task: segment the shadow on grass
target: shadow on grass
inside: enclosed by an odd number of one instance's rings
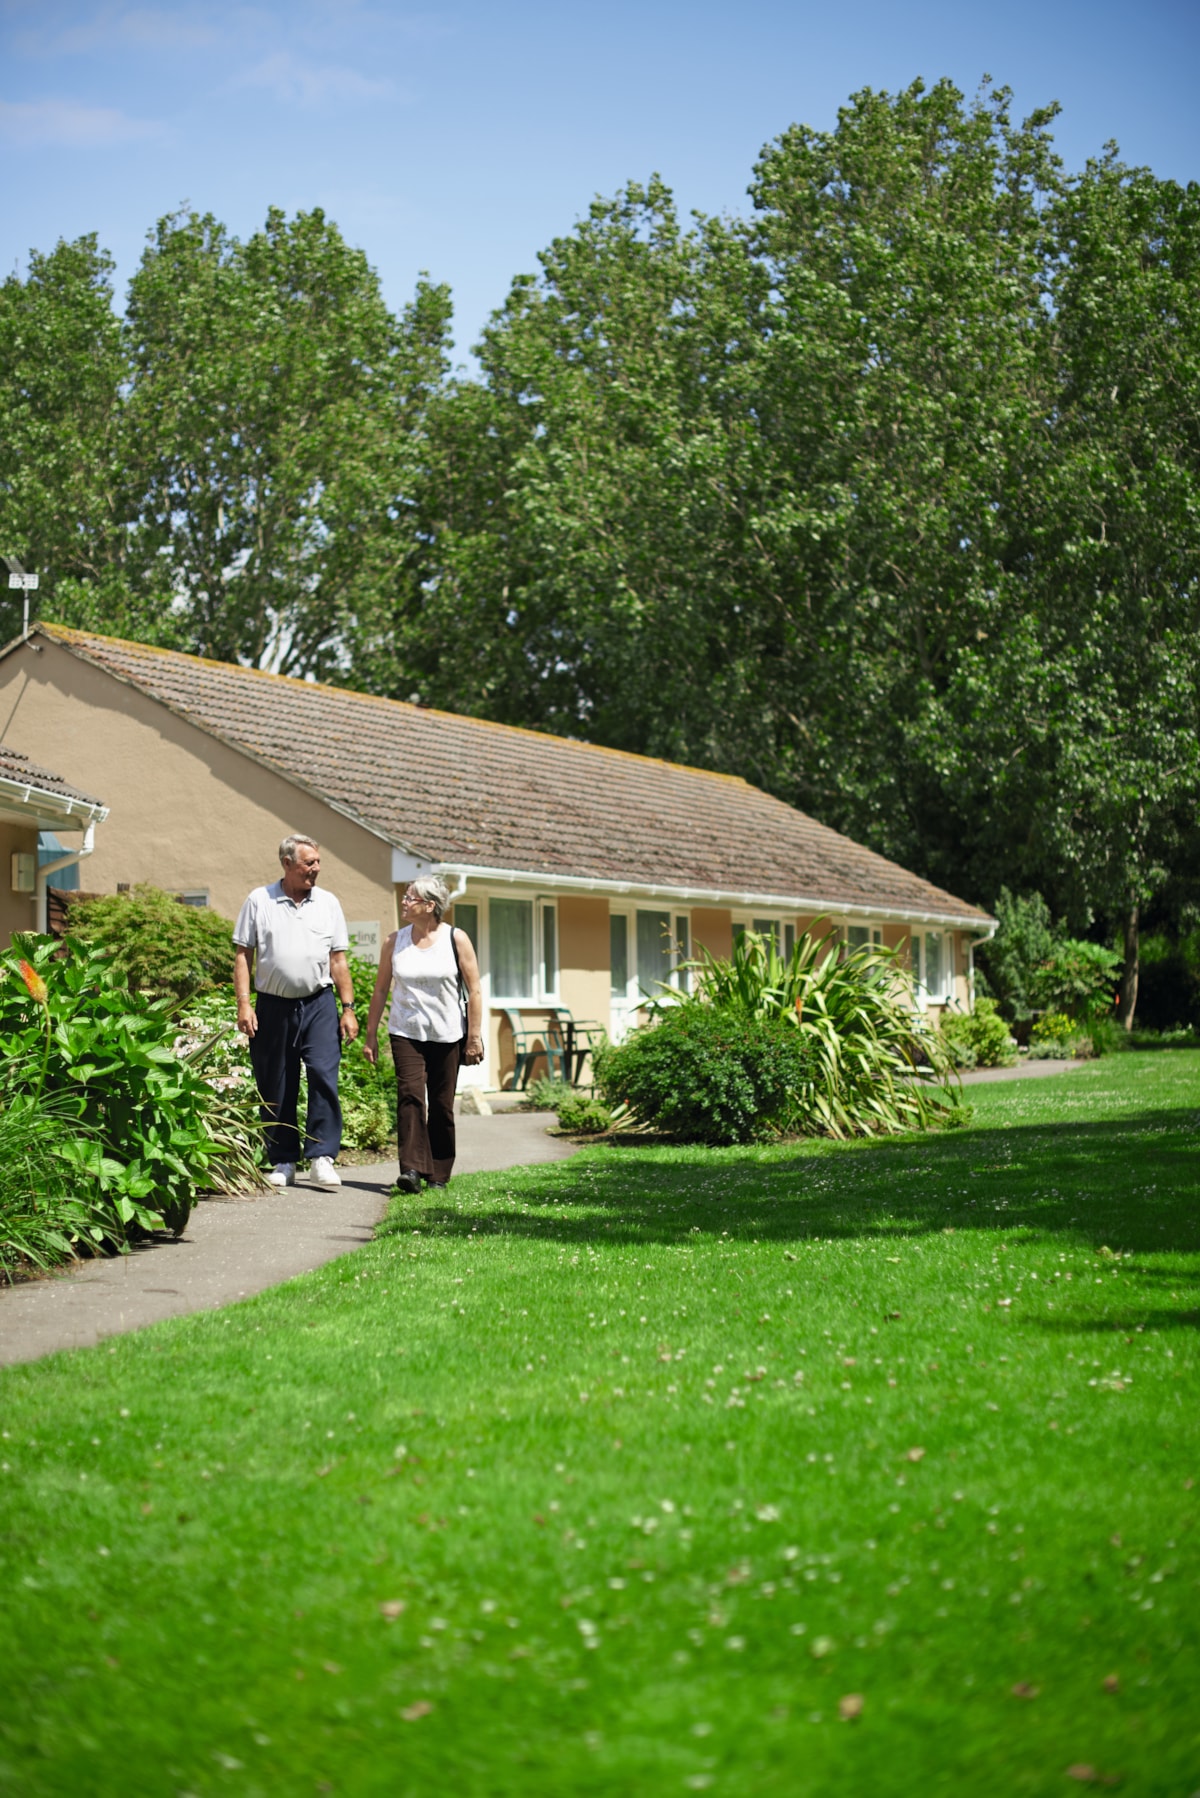
[[[807,1143],[795,1149],[709,1151],[681,1148],[606,1148],[563,1162],[488,1177],[490,1190],[478,1202],[467,1185],[458,1206],[416,1200],[399,1202],[379,1234],[422,1228],[444,1235],[509,1235],[574,1244],[604,1241],[676,1242],[696,1232],[781,1242],[918,1238],[948,1231],[982,1231],[1001,1238],[1019,1232],[1062,1236],[1126,1254],[1200,1251],[1200,1115],[1189,1107],[1148,1111],[1130,1119],[1032,1124],[852,1144]]]

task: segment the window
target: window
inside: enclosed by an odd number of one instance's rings
[[[852,951],[870,945],[870,931],[868,927],[856,925],[850,925],[847,931],[848,948]]]
[[[912,976],[917,986],[922,985],[923,975],[922,957],[921,950],[922,946],[920,936],[914,932],[910,938],[910,960]]]
[[[690,957],[690,922],[687,915],[677,915],[675,919],[674,956],[675,965],[672,976],[673,982],[679,990],[685,992],[690,991],[690,971],[683,965]]]
[[[524,900],[492,899],[490,903],[490,955],[493,997],[529,1000],[533,995],[533,902]]]
[[[611,996],[622,1000],[626,998],[629,978],[628,921],[624,914],[610,913],[610,960]]]
[[[778,951],[780,926],[777,920],[771,919],[756,918],[751,921],[751,930],[762,937]]]
[[[558,989],[557,912],[553,903],[542,903],[541,908],[542,936],[542,956],[541,983],[542,997],[556,996]]]
[[[181,904],[196,908],[207,908],[209,904],[209,893],[207,889],[188,889],[177,893],[176,897]]]
[[[37,861],[39,870],[48,863],[69,852],[54,832],[41,830],[38,836]],[[62,891],[79,891],[79,866],[77,862],[60,869],[49,877],[49,883]]]
[[[478,904],[456,902],[452,909],[453,926],[463,931],[477,950],[479,941],[478,918]]]
[[[637,978],[639,988],[650,997],[661,997],[661,984],[669,982],[672,968],[671,918],[669,913],[639,910],[636,914]]]
[[[786,959],[790,960],[794,952],[796,944],[796,927],[794,923],[784,923],[784,955]]]
[[[945,999],[948,973],[945,936],[943,932],[931,931],[925,934],[925,985],[930,998],[936,1001]]]

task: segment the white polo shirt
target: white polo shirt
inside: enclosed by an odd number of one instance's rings
[[[284,892],[281,879],[252,891],[241,909],[233,933],[234,945],[255,950],[254,980],[257,991],[288,999],[308,997],[331,984],[330,953],[349,950],[349,937],[341,906],[331,893],[315,886],[300,902],[291,901]]]

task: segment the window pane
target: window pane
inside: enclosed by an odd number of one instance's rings
[[[922,983],[922,974],[921,937],[914,933],[910,940],[910,949],[911,971],[914,980],[918,985]]]
[[[784,927],[784,954],[789,960],[794,953],[796,941],[796,928],[794,924],[788,922]]]
[[[942,932],[927,932],[925,940],[925,983],[931,998],[938,999],[943,996],[945,979],[944,956],[944,940]]]
[[[689,918],[685,915],[678,915],[675,919],[675,984],[683,991],[690,991],[690,972],[680,965],[688,960],[690,952]]]
[[[764,938],[778,949],[779,935],[779,925],[776,920],[768,919],[753,919],[751,925],[753,931]]]
[[[67,849],[53,831],[40,831],[38,837],[37,855],[39,868],[67,853]],[[49,877],[49,884],[63,891],[78,891],[80,875],[79,864],[75,863],[60,869]]]
[[[659,983],[668,982],[671,970],[670,914],[665,912],[647,912],[639,910],[636,915],[637,931],[637,977],[639,987],[649,995],[658,996]]]
[[[627,993],[629,969],[627,918],[621,914],[610,914],[610,952],[611,992],[614,997],[625,998]]]
[[[478,906],[473,903],[457,902],[453,908],[453,925],[463,931],[470,940],[473,946],[478,947]]]
[[[542,912],[542,934],[544,990],[547,995],[557,993],[558,987],[558,966],[556,920],[556,909],[551,905],[544,905]]]
[[[531,901],[492,899],[490,903],[490,952],[493,990],[497,997],[530,998],[533,992],[532,949],[533,905]]]
[[[847,932],[849,948],[853,951],[864,946],[868,946],[870,942],[870,932],[868,927],[850,925]]]

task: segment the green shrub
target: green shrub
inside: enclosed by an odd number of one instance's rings
[[[706,955],[694,963],[698,992],[688,1003],[707,1002],[738,1014],[779,1020],[799,1033],[806,1047],[807,1073],[795,1092],[791,1129],[840,1136],[921,1128],[946,1119],[956,1101],[947,1088],[954,1071],[944,1042],[918,1008],[911,979],[893,951],[863,946],[846,955],[835,940],[804,933],[788,958],[780,957],[773,940],[748,932],[739,938],[728,961]]]
[[[76,1168],[61,1152],[63,1140],[78,1129],[72,1117],[40,1090],[40,1063],[26,1070],[26,1090],[14,1092],[0,1107],[0,1257],[0,1270],[9,1280],[18,1268],[45,1269],[72,1256],[80,1244],[96,1247],[105,1240],[105,1220],[96,1217],[90,1182],[79,1182]]]
[[[69,911],[68,938],[108,957],[116,981],[134,992],[185,999],[221,986],[232,987],[233,923],[207,908],[185,905],[174,896],[150,885],[139,885],[128,894],[108,895],[73,902]]]
[[[960,1068],[1009,1066],[1017,1060],[1017,1046],[999,1012],[998,1001],[980,996],[972,1013],[949,1013],[941,1020],[940,1033],[954,1065]]]
[[[565,1082],[547,1075],[532,1079],[522,1095],[520,1108],[537,1111],[557,1111],[562,1103],[575,1096],[577,1090]]]
[[[597,1084],[608,1105],[627,1105],[639,1119],[682,1141],[721,1145],[768,1140],[789,1127],[809,1066],[809,1049],[801,1033],[783,1019],[750,1015],[696,1001],[664,1009],[653,1022],[633,1032],[622,1044],[607,1047],[599,1058]]]
[[[1031,1045],[1039,1047],[1047,1043],[1064,1044],[1077,1033],[1070,1017],[1061,1012],[1047,1012],[1033,1024],[1030,1034]]]
[[[1115,997],[1114,989],[1121,962],[1119,955],[1097,943],[1073,939],[1061,939],[1055,946],[1051,955],[1034,975],[1033,990],[1039,1004],[1056,1013],[1066,1013],[1077,1030],[1080,1021],[1089,1023],[1111,1013]]]
[[[10,1105],[20,1096],[53,1106],[60,1125],[58,1154],[73,1168],[76,1182],[91,1182],[107,1240],[121,1246],[136,1231],[165,1227],[181,1233],[197,1193],[231,1163],[244,1167],[245,1157],[229,1127],[229,1114],[202,1076],[203,1045],[184,1061],[175,1052],[177,1029],[168,1003],[123,991],[108,956],[71,939],[61,947],[51,938],[21,937],[16,948],[0,958],[0,1101]]]
[[[576,1090],[569,1090],[558,1102],[556,1107],[559,1127],[568,1132],[583,1134],[599,1134],[609,1130],[613,1123],[613,1112],[602,1099],[584,1094]]]
[[[994,997],[1008,1021],[1021,1024],[1030,1019],[1042,1002],[1036,997],[1035,978],[1039,969],[1049,961],[1063,932],[1054,925],[1048,906],[1040,894],[1014,895],[1003,886],[993,908],[999,925],[994,937],[977,945],[976,954],[979,989],[984,996]]]
[[[1188,1027],[1162,1029],[1142,1028],[1135,1027],[1131,1032],[1123,1033],[1126,1047],[1138,1050],[1154,1050],[1200,1048],[1200,1034]]]

